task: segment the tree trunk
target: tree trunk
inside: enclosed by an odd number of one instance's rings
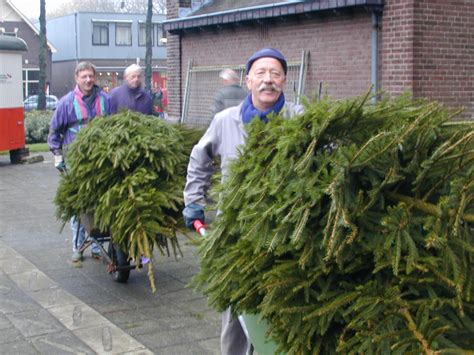
[[[146,33],[146,45],[145,66],[145,88],[151,92],[152,67],[152,22],[153,4],[153,0],[148,0],[148,4],[146,20],[146,25],[145,29]]]
[[[47,68],[46,63],[47,50],[46,29],[46,9],[45,0],[40,0],[40,14],[39,18],[40,26],[40,32],[39,37],[40,41],[39,56],[39,78],[38,99],[38,103],[37,110],[46,110],[46,72]]]

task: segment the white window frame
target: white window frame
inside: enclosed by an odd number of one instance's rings
[[[92,24],[92,45],[97,46],[108,46],[110,37],[109,24],[108,22],[97,21],[93,21]],[[96,27],[100,29],[98,41],[96,43],[94,33],[95,35],[95,31],[94,31]],[[103,35],[102,30],[106,29],[106,38],[105,42],[102,37]]]
[[[163,28],[161,24],[156,26],[157,28],[157,46],[165,46],[167,42],[166,39],[167,39],[166,32]]]
[[[115,23],[115,45],[118,46],[132,46],[132,24],[130,23]],[[128,33],[124,33],[123,36],[123,40],[119,42],[119,31],[120,28],[124,29],[128,29]]]
[[[24,68],[22,69],[25,74],[23,81],[24,89],[24,97],[26,98],[30,96],[29,91],[29,85],[27,84],[31,84],[34,83],[39,85],[39,79],[35,80],[30,80],[29,77],[28,73],[34,71],[39,73],[39,68]]]
[[[146,23],[140,22],[139,22],[138,27],[138,45],[141,46],[141,47],[146,46]],[[154,24],[152,24],[152,28],[151,35],[152,47],[154,44]]]

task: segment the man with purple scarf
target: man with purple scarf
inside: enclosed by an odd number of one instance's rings
[[[96,116],[102,116],[110,114],[109,98],[96,84],[96,68],[92,63],[86,62],[80,62],[75,69],[75,79],[76,85],[75,89],[61,98],[53,115],[50,126],[50,130],[48,138],[48,145],[54,156],[54,163],[56,168],[62,172],[66,172],[66,167],[64,159],[64,153],[66,153],[68,145],[75,139],[77,132]],[[72,261],[75,262],[82,260],[82,254],[78,252],[77,247],[81,245],[85,237],[85,232],[83,226],[79,230],[79,237],[78,232],[79,226],[75,217],[71,218],[71,227],[73,235],[73,250]],[[100,257],[100,250],[98,246],[94,244],[91,252],[93,257]]]
[[[246,63],[246,83],[250,93],[240,105],[226,109],[216,114],[205,134],[194,147],[191,153],[187,173],[187,179],[184,194],[186,208],[182,211],[187,227],[192,229],[195,220],[204,221],[204,208],[206,204],[207,191],[213,171],[213,158],[217,156],[221,158],[222,179],[227,177],[229,163],[237,157],[239,146],[245,144],[246,134],[245,125],[255,118],[267,122],[270,115],[274,113],[286,118],[290,118],[303,112],[303,107],[285,101],[283,90],[286,81],[287,63],[282,53],[272,48],[264,48],[253,54]],[[222,315],[221,346],[221,353],[235,355],[244,354],[248,351],[249,343],[238,319],[232,318],[230,307]]]

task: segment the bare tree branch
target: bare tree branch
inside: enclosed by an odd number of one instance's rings
[[[59,17],[80,11],[102,12],[121,13],[138,13],[145,14],[147,11],[148,1],[138,0],[82,0],[80,1],[68,0],[55,9],[47,12],[49,18]],[[152,0],[153,6],[153,13],[158,14],[162,14],[166,13],[166,0]]]
[[[152,60],[152,26],[153,26],[152,22],[153,0],[148,0],[147,12],[146,21],[146,26],[145,30],[146,34],[146,44],[145,67],[145,88],[151,92],[152,70],[151,66]]]

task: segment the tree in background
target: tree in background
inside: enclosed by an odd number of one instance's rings
[[[150,7],[150,3],[152,3],[154,13],[161,14],[166,13],[166,0],[152,0],[147,2],[143,1],[133,0],[124,0],[123,12],[145,13],[148,9]]]
[[[145,89],[151,92],[152,85],[151,87],[152,70],[151,66],[152,62],[152,24],[153,4],[153,0],[148,0],[147,14],[146,19],[145,31],[146,35],[146,43],[145,66]]]
[[[48,16],[49,18],[62,16],[76,12],[81,11],[108,12],[131,13],[146,13],[148,8],[148,2],[140,0],[125,0],[121,1],[113,0],[86,0],[76,1],[70,0],[63,3],[55,9],[48,12]],[[166,0],[152,0],[153,8],[156,13],[166,13]]]
[[[39,15],[40,30],[39,41],[40,39],[39,58],[39,78],[38,99],[38,103],[37,110],[46,110],[46,72],[47,68],[46,63],[47,52],[46,27],[46,9],[45,0],[40,0],[40,17]]]

